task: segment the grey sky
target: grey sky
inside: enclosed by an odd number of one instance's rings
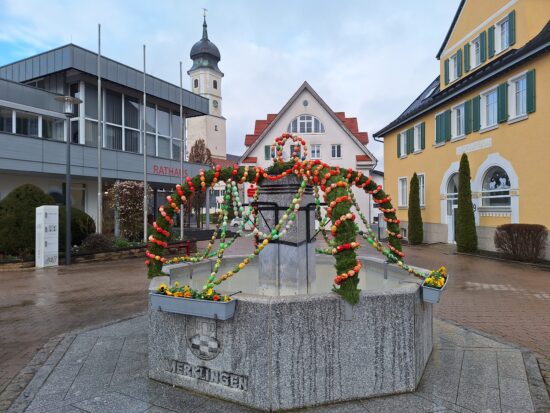
[[[360,129],[372,133],[392,120],[437,76],[439,66],[435,57],[460,0],[405,0],[321,1],[306,0],[248,1],[195,0],[177,1],[80,1],[0,0],[0,65],[71,42],[95,51],[97,47],[97,22],[102,24],[102,51],[104,55],[137,68],[141,68],[141,48],[144,43],[148,46],[148,72],[173,83],[179,84],[179,60],[183,61],[185,71],[190,67],[189,49],[201,37],[202,7],[208,8],[209,38],[219,47],[222,58],[219,67],[225,74],[222,85],[223,97],[223,114],[227,118],[228,152],[239,154],[244,151],[244,135],[253,131],[255,119],[265,118],[266,114],[278,112],[303,81],[307,80],[333,110],[358,117]],[[371,139],[369,148],[379,159],[382,167],[382,146]],[[189,80],[185,73],[184,87],[189,88]]]

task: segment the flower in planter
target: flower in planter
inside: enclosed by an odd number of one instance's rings
[[[185,285],[181,288],[179,283],[175,281],[174,286],[170,287],[165,284],[161,284],[158,288],[156,292],[158,294],[176,297],[179,298],[190,298],[202,300],[213,301],[217,302],[222,301],[222,295],[221,295],[210,288],[205,294],[197,290],[192,289],[189,285]],[[223,302],[231,301],[231,298],[226,295],[223,298]]]
[[[440,289],[445,285],[447,275],[446,268],[442,266],[437,270],[431,271],[429,275],[424,282],[424,286]]]

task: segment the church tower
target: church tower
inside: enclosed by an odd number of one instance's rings
[[[218,63],[221,58],[220,53],[216,45],[209,40],[205,13],[203,24],[202,38],[192,46],[190,54],[193,63],[188,72],[191,82],[191,91],[209,99],[209,115],[188,119],[187,147],[188,152],[197,139],[204,139],[213,157],[226,159],[226,120],[222,115],[222,97],[221,93],[222,79],[224,75],[218,67]]]

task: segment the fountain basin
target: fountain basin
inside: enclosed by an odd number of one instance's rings
[[[390,283],[371,290],[362,290],[359,304],[350,306],[334,293],[316,293],[280,296],[239,293],[234,317],[225,321],[159,311],[149,308],[149,378],[267,411],[277,411],[413,391],[419,382],[432,349],[432,305],[422,302],[419,284],[410,278],[394,278],[394,267],[389,266],[387,279]],[[172,278],[185,282],[186,271],[181,266],[168,269]],[[251,285],[254,292],[254,282],[241,273],[238,279]],[[385,264],[377,260],[363,266],[369,268],[378,265],[383,269]],[[325,277],[317,268],[317,281],[332,277],[332,272]],[[200,283],[199,271],[190,277]],[[376,277],[384,279],[383,271],[378,268]]]

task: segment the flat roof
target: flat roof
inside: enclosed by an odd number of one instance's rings
[[[97,77],[97,53],[88,50],[73,44],[69,44],[0,67],[0,77],[16,82],[25,82],[59,72],[74,69]],[[101,78],[138,91],[143,92],[143,72],[101,55]],[[146,79],[146,91],[147,95],[162,99],[177,105],[180,105],[180,87],[155,77],[147,74]],[[209,114],[209,99],[183,89],[183,105],[187,116],[191,117]]]

